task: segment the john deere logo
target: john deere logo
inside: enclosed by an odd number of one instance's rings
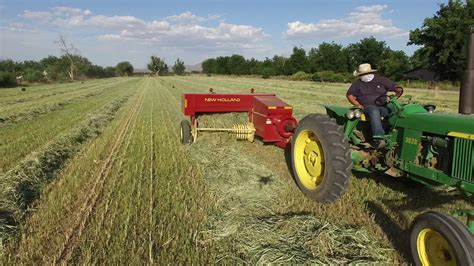
[[[241,99],[239,98],[205,98],[205,102],[240,102]]]

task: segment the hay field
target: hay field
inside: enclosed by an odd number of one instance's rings
[[[243,78],[195,76],[176,77],[120,78],[59,85],[32,86],[22,93],[19,89],[0,90],[0,231],[3,264],[20,263],[95,263],[99,264],[178,263],[346,263],[350,262],[395,263],[410,262],[405,231],[414,216],[428,209],[447,211],[460,207],[472,206],[473,202],[455,192],[433,191],[412,183],[381,176],[354,173],[347,195],[333,205],[322,205],[308,200],[299,192],[289,174],[283,150],[273,146],[235,140],[224,134],[201,134],[197,142],[189,147],[179,144],[179,123],[182,119],[180,97],[182,92],[206,92],[212,87],[217,92],[248,92],[250,87],[259,92],[275,93],[293,106],[298,120],[309,113],[325,111],[321,104],[347,104],[345,98],[346,85]],[[414,100],[426,103],[437,103],[441,111],[456,112],[458,92],[447,91],[433,92],[407,89],[406,94],[412,95]],[[245,119],[245,115],[225,114],[202,117],[201,125],[224,126]]]

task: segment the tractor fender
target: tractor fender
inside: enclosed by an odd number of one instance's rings
[[[326,113],[330,118],[334,118],[337,122],[338,125],[344,125],[347,121],[348,120],[346,116],[346,114],[349,109],[350,108],[339,106],[324,106],[326,110]]]

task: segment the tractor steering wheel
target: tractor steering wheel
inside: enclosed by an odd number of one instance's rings
[[[397,99],[398,99],[403,95],[404,91],[405,90],[401,87],[398,87],[401,91],[399,95],[389,95],[391,96],[386,95],[382,95],[375,99],[375,104],[379,106],[384,106],[390,101],[387,99],[391,99],[395,97]]]

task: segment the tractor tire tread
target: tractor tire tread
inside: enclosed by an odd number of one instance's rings
[[[314,190],[307,189],[298,178],[294,163],[294,155],[292,151],[293,171],[297,185],[304,194],[315,201],[323,203],[332,203],[339,199],[347,190],[349,184],[349,180],[351,176],[352,161],[350,156],[351,152],[347,137],[343,134],[342,129],[336,122],[336,120],[330,118],[326,115],[318,114],[310,114],[302,119],[299,123],[300,130],[306,129],[314,131],[320,141],[324,151],[325,160],[332,163],[325,166],[325,172],[322,183]],[[292,148],[294,148],[294,143],[299,130],[297,129],[292,140]]]
[[[410,245],[413,258],[416,265],[422,265],[417,255],[417,243],[416,243],[419,232],[424,228],[431,228],[441,234],[450,244],[454,250],[457,262],[460,265],[474,265],[474,253],[470,251],[474,250],[474,237],[465,225],[455,218],[449,215],[444,214],[432,211],[429,211],[417,216],[412,223],[410,227]],[[454,240],[454,243],[450,242]],[[461,252],[459,254],[455,252]]]

